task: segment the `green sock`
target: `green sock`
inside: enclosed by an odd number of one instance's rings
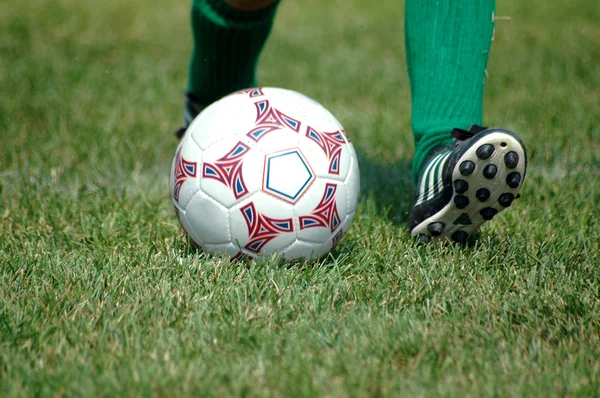
[[[223,0],[193,0],[191,16],[194,42],[194,48],[188,74],[188,91],[198,100],[205,104],[209,104],[230,93],[240,89],[256,86],[255,73],[258,58],[270,32],[277,7],[277,3],[257,11],[240,11],[230,6]]]
[[[474,124],[481,124],[483,115],[483,94],[487,63],[494,27],[493,17],[495,8],[495,0],[465,0],[458,2],[454,0],[406,0],[405,33],[407,63],[410,82],[412,102],[412,123],[415,145],[415,156],[413,162],[413,180],[417,180],[419,172],[428,153],[434,148],[441,145],[448,145],[451,141],[450,131],[455,127],[465,129]]]

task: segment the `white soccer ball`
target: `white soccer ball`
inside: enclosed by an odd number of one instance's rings
[[[172,166],[170,186],[175,211],[181,225],[195,244],[210,253],[225,253],[233,258],[278,254],[289,260],[301,258],[311,259],[321,257],[332,249],[348,229],[355,213],[359,192],[359,169],[355,151],[341,124],[330,112],[317,102],[299,93],[279,88],[253,88],[234,93],[212,104],[199,114],[188,128],[178,147]]]

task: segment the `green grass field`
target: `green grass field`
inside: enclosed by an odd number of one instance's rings
[[[338,248],[320,263],[289,266],[265,260],[240,266],[193,251],[178,227],[168,195],[169,166],[177,144],[172,132],[179,124],[190,48],[189,1],[146,0],[142,1],[11,0],[0,3],[0,396],[371,396],[600,396],[600,10],[595,0],[561,2],[505,0],[498,3],[496,32],[488,73],[484,121],[519,132],[529,149],[530,165],[521,200],[482,229],[475,243],[467,248],[444,246],[415,247],[405,226],[413,192],[409,172],[413,148],[410,127],[410,102],[403,43],[403,4],[392,0],[284,1],[260,66],[260,84],[296,89],[320,101],[342,121],[352,138],[360,158],[362,194],[355,223]]]

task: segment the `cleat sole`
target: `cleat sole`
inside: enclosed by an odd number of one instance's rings
[[[427,242],[449,240],[463,244],[481,225],[495,217],[498,213],[512,205],[513,201],[520,196],[519,192],[526,172],[527,160],[525,147],[519,138],[510,131],[499,129],[488,129],[490,130],[474,137],[475,141],[454,161],[454,167],[445,178],[451,178],[444,181],[444,189],[452,190],[448,202],[437,212],[431,212],[411,229],[411,235],[416,236],[424,235]]]

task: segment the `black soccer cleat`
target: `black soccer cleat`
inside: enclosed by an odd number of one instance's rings
[[[419,243],[426,243],[438,240],[448,240],[464,244],[470,235],[485,222],[492,219],[500,212],[510,206],[517,197],[525,177],[527,162],[525,146],[519,137],[507,130],[496,128],[485,128],[473,125],[469,130],[453,129],[452,134],[455,139],[452,145],[434,150],[425,163],[417,184],[416,198],[409,220],[411,235],[418,238]]]
[[[186,92],[188,93],[184,93],[185,98],[184,109],[184,121],[183,126],[176,130],[175,133],[176,137],[180,139],[182,138],[190,124],[195,118],[206,106],[206,105],[200,103],[200,102],[192,93]]]

